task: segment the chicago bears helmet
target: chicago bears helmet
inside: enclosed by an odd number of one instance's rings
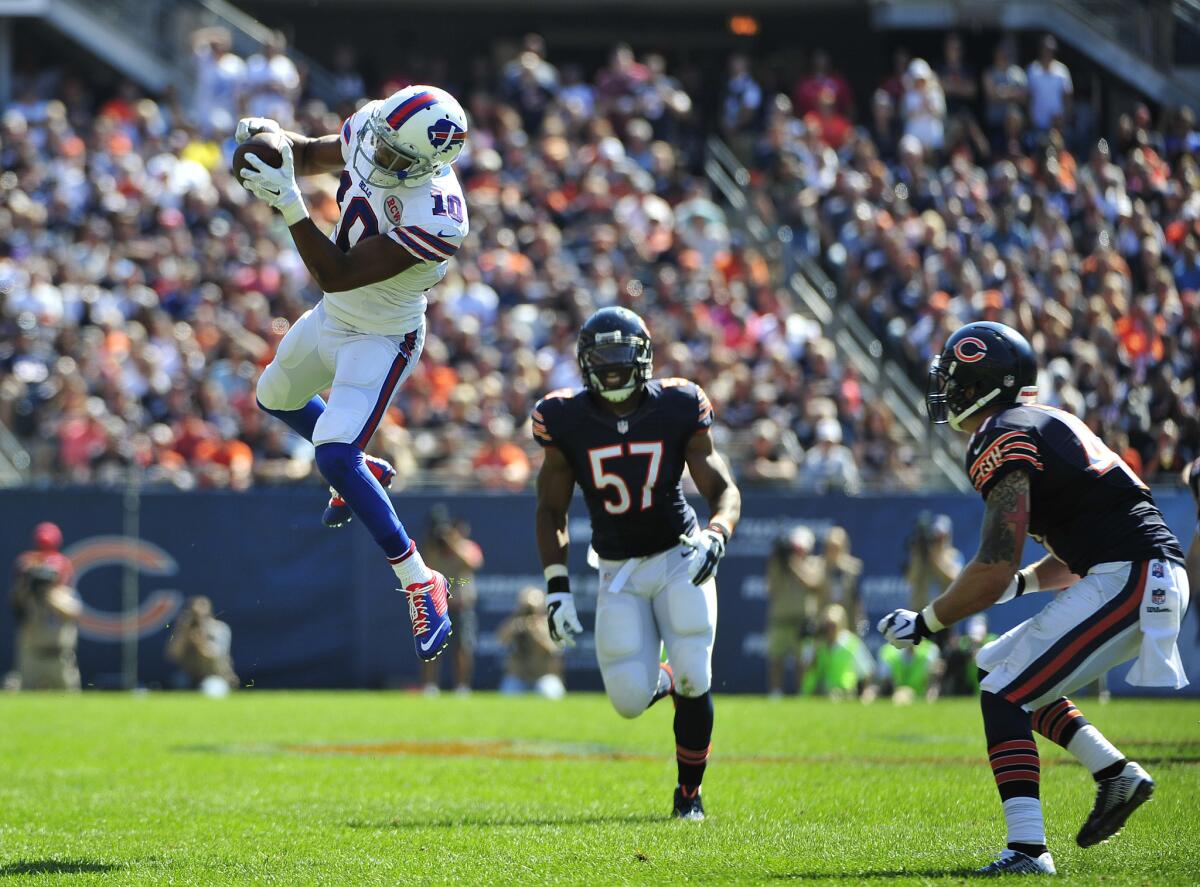
[[[352,164],[359,177],[370,184],[386,188],[401,186],[414,187],[427,181],[455,161],[465,145],[468,128],[466,115],[456,99],[447,92],[436,87],[415,85],[407,87],[379,102],[359,131]]]
[[[612,402],[623,402],[642,388],[652,375],[652,345],[649,332],[642,318],[631,310],[621,307],[608,307],[596,311],[583,325],[577,341],[577,358],[584,383],[589,391]]]
[[[1028,341],[1017,331],[1003,324],[991,322],[975,322],[963,326],[949,337],[940,355],[934,358],[929,371],[926,399],[929,420],[935,424],[949,423],[955,430],[962,431],[962,421],[987,406],[1034,402],[1037,395],[1037,369],[1035,355]]]

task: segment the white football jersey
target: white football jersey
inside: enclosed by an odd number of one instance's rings
[[[345,121],[340,134],[343,157],[347,165],[341,176],[337,197],[341,216],[330,237],[345,252],[363,238],[383,233],[422,261],[418,264],[389,279],[344,292],[324,294],[327,313],[338,322],[362,332],[401,336],[417,328],[428,304],[425,293],[445,277],[448,259],[456,253],[469,229],[466,205],[457,177],[451,167],[420,186],[382,188],[362,182],[351,167],[359,130],[379,102],[369,103]]]

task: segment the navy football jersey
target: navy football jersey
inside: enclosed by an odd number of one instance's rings
[[[545,396],[532,411],[533,434],[539,445],[557,447],[571,465],[586,502],[592,523],[592,546],[602,559],[617,560],[653,555],[678,545],[680,534],[693,535],[697,528],[696,514],[684,497],[681,481],[687,444],[695,433],[709,429],[713,421],[712,406],[702,389],[687,380],[677,378],[648,381],[641,405],[628,416],[619,417],[599,406],[587,390],[560,389]]]
[[[1097,563],[1144,560],[1163,557],[1183,563],[1182,549],[1153,500],[1149,489],[1119,456],[1111,451],[1077,416],[1039,403],[1011,407],[988,418],[970,438],[965,462],[973,486],[985,499],[1001,478],[1015,470],[1027,470],[1030,475],[1029,533],[1081,577]]]

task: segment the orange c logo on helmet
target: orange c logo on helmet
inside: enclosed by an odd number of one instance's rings
[[[987,345],[981,340],[974,337],[965,337],[955,345],[953,351],[958,360],[965,363],[974,363],[984,358],[987,351]]]

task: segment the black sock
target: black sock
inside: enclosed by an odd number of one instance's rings
[[[675,694],[674,732],[676,740],[678,781],[681,786],[693,790],[700,786],[711,748],[711,738],[714,716],[711,692],[707,692],[698,697],[687,697]]]
[[[1128,762],[1127,758],[1123,758],[1109,766],[1102,769],[1092,775],[1097,782],[1119,776]]]
[[[1014,842],[1007,845],[1008,849],[1016,851],[1035,858],[1046,852],[1048,848],[1043,844],[1030,844]]]

